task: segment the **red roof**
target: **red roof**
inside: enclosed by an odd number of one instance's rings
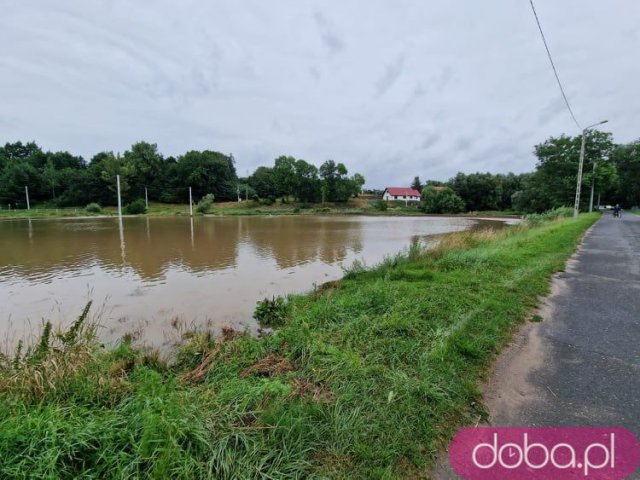
[[[384,190],[388,191],[390,195],[395,196],[415,196],[419,197],[422,195],[417,190],[410,188],[392,187],[388,187]]]

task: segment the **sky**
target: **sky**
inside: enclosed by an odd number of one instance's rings
[[[365,176],[366,187],[407,186],[413,178],[446,180],[460,171],[525,172],[535,169],[534,145],[553,135],[580,133],[564,105],[527,0],[440,1],[428,0],[290,0],[140,1],[109,0],[0,0],[0,142],[33,140],[46,150],[67,150],[88,159],[103,150],[124,152],[136,141],[156,142],[163,155],[178,155],[190,150],[210,149],[233,154],[241,177],[280,155],[291,155],[318,165],[330,158]],[[574,113],[582,126],[608,119],[606,127],[620,143],[640,138],[640,3],[636,0],[536,0],[535,5]]]

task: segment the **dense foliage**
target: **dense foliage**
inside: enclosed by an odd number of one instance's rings
[[[512,210],[520,212],[541,212],[564,206],[573,206],[574,201],[582,135],[572,137],[564,136],[552,137],[533,148],[538,161],[534,172],[521,174],[460,173],[446,182],[430,180],[425,183],[427,187],[447,186],[462,199],[465,211]],[[640,205],[640,140],[627,144],[615,144],[610,133],[589,130],[586,137],[581,200],[581,210],[588,208],[592,183],[594,187],[594,207],[599,196],[603,204],[621,203],[625,209]],[[433,206],[435,195],[434,190],[428,190],[429,197],[423,196],[423,207],[426,211],[435,213],[438,209]],[[417,176],[413,182],[419,181]]]
[[[463,212],[465,208],[465,204],[461,198],[450,188],[446,187],[441,187],[427,186],[422,192],[422,209],[427,213],[458,213]]]
[[[234,200],[245,197],[275,200],[280,197],[287,201],[291,198],[303,202],[344,202],[359,193],[365,179],[360,175],[348,176],[345,165],[328,159],[319,168],[303,160],[283,156],[276,159],[273,167],[262,166],[246,179],[238,179],[233,156],[210,150],[198,151],[193,150],[177,157],[164,157],[153,143],[138,142],[122,154],[99,152],[88,163],[81,157],[65,152],[45,152],[35,143],[14,142],[0,147],[0,205],[25,208],[25,186],[27,186],[32,204],[46,202],[58,206],[84,206],[90,203],[105,205],[116,205],[116,175],[120,175],[122,200],[124,205],[145,197],[145,189],[149,200],[170,203],[188,203],[188,187],[192,187],[193,200],[197,201],[210,193],[218,200]]]

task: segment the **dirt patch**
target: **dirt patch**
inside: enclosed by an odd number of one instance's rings
[[[244,378],[255,375],[260,376],[273,376],[296,370],[296,367],[286,358],[273,354],[267,356],[245,369],[240,373],[240,377]]]
[[[187,372],[180,376],[179,380],[184,383],[188,382],[197,383],[203,381],[214,359],[219,353],[223,344],[231,341],[243,335],[243,332],[237,331],[230,327],[226,326],[222,327],[221,336],[214,348],[205,354],[200,364],[192,370]]]
[[[221,331],[222,339],[223,342],[228,342],[237,338],[241,337],[244,333],[241,331],[236,330],[233,328],[228,326],[224,326]]]
[[[306,379],[296,379],[293,383],[293,390],[292,395],[298,397],[307,398],[320,403],[331,403],[334,398],[333,392],[324,384],[312,382]]]

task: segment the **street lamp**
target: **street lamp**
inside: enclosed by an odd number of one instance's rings
[[[604,120],[584,128],[582,131],[582,138],[580,154],[578,175],[577,180],[576,192],[574,210],[574,218],[578,217],[579,209],[580,197],[581,189],[582,175],[585,152],[586,133],[590,129],[594,127],[608,122],[608,120]]]

